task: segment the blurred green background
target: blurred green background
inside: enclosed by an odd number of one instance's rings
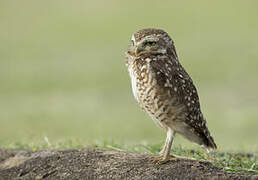
[[[136,1],[107,0],[91,1],[87,0],[65,1],[61,0],[27,1],[18,1],[0,0],[0,142],[34,142],[47,136],[51,142],[63,139],[74,138],[89,143],[98,140],[112,139],[117,142],[135,144],[144,142],[153,143],[159,143],[165,140],[165,132],[155,125],[152,121],[138,106],[132,95],[129,77],[125,66],[124,53],[128,47],[132,33],[142,28],[152,27],[165,29],[175,41],[180,61],[192,77],[198,89],[202,108],[208,122],[208,126],[218,145],[220,150],[231,150],[258,151],[258,16],[258,1],[252,0],[207,1],[203,0],[191,1]],[[198,147],[177,136],[175,143],[184,147]]]

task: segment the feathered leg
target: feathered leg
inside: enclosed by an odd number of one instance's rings
[[[171,147],[172,145],[175,134],[175,132],[169,128],[167,131],[167,135],[165,143],[160,153],[161,156],[163,161],[165,161],[169,160],[170,156]]]
[[[175,160],[177,159],[173,156],[170,156],[171,147],[172,145],[175,134],[175,132],[169,128],[168,127],[167,134],[167,135],[165,143],[161,151],[160,152],[160,156],[156,157],[155,156],[152,160],[153,162],[161,164],[166,162],[170,160]]]

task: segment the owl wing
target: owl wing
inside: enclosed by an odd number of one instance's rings
[[[164,56],[158,59],[160,60],[154,60],[149,63],[156,75],[159,86],[168,89],[171,95],[176,95],[179,104],[183,104],[186,110],[184,113],[186,114],[186,118],[185,123],[189,125],[198,135],[202,140],[205,146],[209,148],[216,149],[216,145],[213,139],[210,135],[209,131],[206,125],[206,121],[202,114],[200,107],[199,99],[196,87],[195,87],[191,78],[178,61],[176,58],[172,60],[166,56]]]

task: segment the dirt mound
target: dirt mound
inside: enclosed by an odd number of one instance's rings
[[[74,149],[72,150],[44,150],[36,151],[14,150],[0,150],[0,180],[14,179],[18,180],[19,179],[67,179],[67,180],[80,179],[135,179],[133,180],[142,179],[194,179],[258,179],[258,174],[254,175],[244,174],[236,174],[224,172],[224,171],[213,166],[211,163],[194,160],[182,159],[166,163],[161,165],[155,164],[149,161],[150,155],[98,149]]]

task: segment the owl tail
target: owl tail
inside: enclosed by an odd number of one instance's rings
[[[209,133],[206,137],[206,139],[205,144],[202,144],[201,147],[208,153],[216,149],[217,149],[217,145],[216,145],[212,136],[211,137]]]

